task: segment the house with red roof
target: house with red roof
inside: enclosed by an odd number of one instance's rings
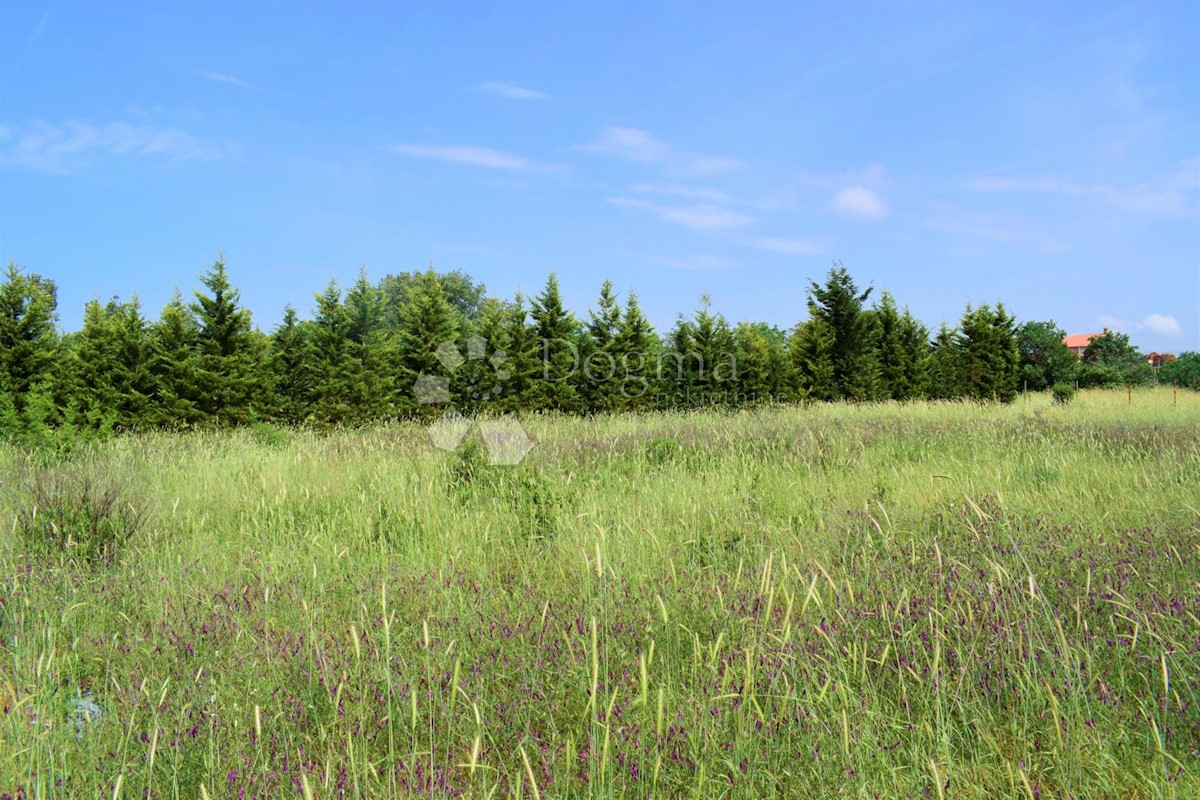
[[[1102,333],[1075,334],[1064,337],[1063,342],[1070,351],[1080,357],[1082,357],[1092,339],[1108,333],[1108,329],[1106,326]]]

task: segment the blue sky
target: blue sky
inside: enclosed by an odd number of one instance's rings
[[[260,327],[272,328],[288,301],[304,312],[331,277],[348,284],[363,265],[371,276],[426,267],[467,270],[500,297],[539,289],[550,269],[558,271],[568,305],[585,311],[604,277],[638,292],[654,324],[665,328],[706,289],[725,316],[790,326],[803,317],[805,288],[838,258],[862,282],[890,291],[929,324],[958,319],[964,304],[1003,300],[1022,319],[1054,319],[1071,333],[1117,326],[1145,350],[1200,349],[1200,14],[1199,3],[444,3],[22,3],[0,0],[0,256],[59,281],[62,325],[74,329],[88,298],[138,293],[155,316],[177,283],[187,292],[220,250]]]

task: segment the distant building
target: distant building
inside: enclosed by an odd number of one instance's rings
[[[1162,353],[1152,352],[1146,356],[1146,360],[1149,365],[1156,368],[1172,361],[1176,360],[1176,355],[1169,353]]]
[[[1079,357],[1082,357],[1092,339],[1108,333],[1109,329],[1105,326],[1103,333],[1075,334],[1064,337],[1063,342],[1070,351]]]

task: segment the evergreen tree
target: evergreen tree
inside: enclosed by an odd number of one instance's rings
[[[760,404],[783,401],[789,393],[790,369],[784,332],[765,323],[752,323],[744,322],[737,325],[733,332],[737,357],[738,387],[738,403]]]
[[[533,384],[530,396],[530,407],[536,410],[580,411],[582,404],[572,379],[577,368],[578,351],[576,346],[578,326],[572,315],[563,307],[557,276],[551,273],[542,292],[533,300],[531,309],[534,331],[539,347],[539,372]]]
[[[253,418],[263,390],[261,377],[265,372],[255,358],[257,354],[253,342],[250,311],[239,306],[240,292],[230,284],[223,257],[219,256],[209,271],[200,278],[207,293],[198,290],[192,307],[199,324],[197,336],[199,382],[196,405],[203,418],[219,424],[234,424],[246,422]]]
[[[688,405],[696,406],[730,401],[736,393],[738,376],[737,354],[732,332],[724,316],[712,312],[711,296],[706,291],[701,295],[699,307],[690,318],[680,317],[669,338],[667,363],[672,371],[667,380],[673,381],[676,395]]]
[[[199,325],[192,310],[185,304],[177,288],[171,300],[161,313],[158,321],[150,327],[150,370],[154,388],[154,399],[148,419],[155,426],[173,428],[190,426],[200,422],[203,416],[200,406],[202,373],[198,349]]]
[[[653,330],[641,309],[636,293],[629,291],[619,329],[612,345],[612,352],[617,364],[619,386],[620,408],[628,410],[645,410],[653,407],[657,381],[656,368],[659,344]]]
[[[812,282],[810,286],[810,316],[822,318],[834,335],[831,355],[834,373],[835,396],[839,399],[865,401],[873,399],[877,392],[877,362],[872,347],[873,323],[862,307],[872,290],[869,288],[860,292],[849,274],[839,262],[830,270],[824,287]]]
[[[459,317],[447,300],[439,276],[431,269],[417,277],[405,302],[401,308],[397,346],[398,367],[397,406],[404,414],[433,413],[436,403],[426,402],[437,398],[430,397],[416,398],[417,380],[421,374],[448,381],[453,377],[453,371],[438,360],[439,347],[459,348]]]
[[[933,399],[954,399],[962,397],[965,393],[961,355],[958,340],[958,331],[943,322],[932,344],[929,363],[929,396]]]
[[[365,385],[364,403],[357,413],[361,419],[377,419],[390,413],[393,409],[392,400],[395,394],[395,383],[390,365],[394,363],[393,340],[384,327],[384,298],[382,292],[368,280],[365,270],[360,270],[359,277],[346,296],[345,302],[348,319],[348,336],[352,343],[352,352],[362,365],[362,380]]]
[[[460,332],[464,332],[478,321],[486,294],[486,287],[461,270],[437,274],[445,298],[453,310],[456,326]],[[389,331],[395,333],[400,331],[405,306],[423,279],[424,271],[412,271],[386,276],[378,283],[383,303],[384,327]],[[434,271],[431,266],[427,272]]]
[[[308,358],[310,351],[308,328],[300,323],[295,309],[290,304],[286,306],[282,322],[272,334],[271,363],[275,389],[275,412],[278,419],[289,424],[298,424],[306,419],[308,403],[312,395],[312,385],[311,364]]]
[[[512,303],[508,306],[505,324],[505,331],[509,347],[504,368],[508,375],[500,405],[501,409],[516,412],[533,406],[535,385],[539,378],[541,349],[534,326],[530,324],[528,307],[523,294],[518,292]]]
[[[986,304],[975,308],[968,306],[960,324],[959,340],[961,373],[964,383],[965,395],[976,400],[987,401],[992,400],[1009,403],[1016,399],[1019,359],[1016,341],[1014,320],[999,303],[994,309]]]
[[[464,413],[479,413],[490,409],[499,411],[505,407],[505,395],[510,391],[511,343],[509,326],[511,310],[507,304],[496,298],[486,298],[480,305],[478,318],[467,340],[466,360],[455,373],[450,388],[456,407]]]
[[[874,312],[877,331],[876,350],[882,398],[900,401],[909,399],[915,394],[912,382],[913,372],[909,349],[906,345],[900,313],[890,292],[883,292]]]
[[[96,299],[85,305],[83,326],[65,359],[74,378],[69,401],[80,416],[79,421],[94,429],[102,431],[133,429],[151,424],[150,407],[157,388],[152,370],[153,350],[150,332],[140,309],[140,302],[136,296],[127,303],[114,299],[104,306]]]
[[[789,354],[792,366],[792,375],[795,397],[804,401],[833,401],[840,397],[834,359],[836,337],[835,332],[827,320],[810,305],[810,320],[797,326],[789,342]]]
[[[350,337],[351,327],[350,314],[342,299],[342,293],[336,282],[331,280],[324,291],[315,295],[317,305],[307,349],[307,368],[302,371],[308,382],[308,419],[324,425],[341,425],[356,424],[364,421],[368,390],[361,361],[356,354],[356,345]]]
[[[621,312],[610,280],[605,280],[602,285],[596,308],[590,314],[586,329],[586,336],[580,349],[580,391],[589,411],[615,411],[623,406],[621,387],[622,375],[617,359],[617,345],[621,330]]]
[[[57,291],[54,282],[35,274],[25,274],[15,264],[10,262],[0,282],[0,394],[7,398],[2,402],[14,413],[10,425],[23,414],[29,393],[34,389],[49,380],[58,350],[58,339],[55,328],[57,300]]]
[[[908,367],[907,380],[909,393],[904,399],[923,399],[930,396],[931,386],[931,348],[929,338],[929,330],[921,323],[905,308],[900,317],[900,339],[905,352],[905,358]]]

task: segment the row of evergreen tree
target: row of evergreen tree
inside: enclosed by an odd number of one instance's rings
[[[289,305],[278,328],[268,334],[257,329],[218,257],[189,303],[178,291],[155,321],[146,317],[138,299],[88,302],[80,331],[59,333],[55,283],[10,264],[0,283],[0,434],[33,437],[54,429],[88,432],[242,424],[261,420],[289,424],[346,425],[440,413],[450,404],[464,412],[556,411],[582,413],[789,401],[953,399],[1012,402],[1022,384],[1038,390],[1062,378],[1079,360],[1067,352],[1053,323],[1028,323],[1020,328],[1002,304],[967,307],[956,328],[943,324],[934,335],[886,292],[869,306],[872,289],[860,289],[840,263],[808,291],[808,318],[789,332],[763,323],[730,324],[703,295],[698,309],[660,337],[649,324],[633,291],[621,303],[611,283],[605,280],[594,308],[581,321],[565,308],[553,273],[537,296],[503,301],[462,272],[405,272],[372,283],[363,272],[348,290],[333,282],[315,296],[312,318],[304,319]],[[1031,350],[1021,344],[1031,331],[1045,333]]]

